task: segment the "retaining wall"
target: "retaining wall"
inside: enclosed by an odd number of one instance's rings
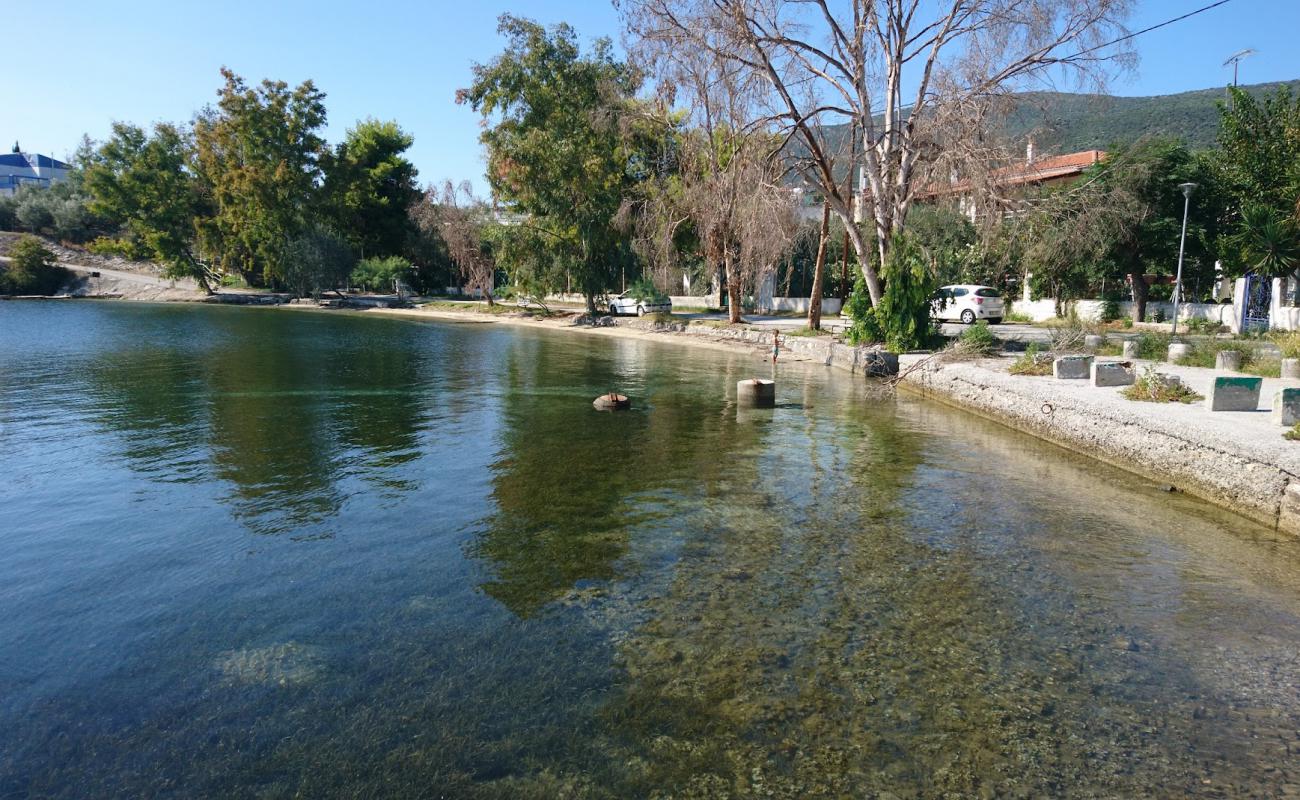
[[[901,384],[909,390],[971,412],[1162,483],[1166,483],[1290,535],[1300,535],[1300,450],[1278,435],[1275,443],[1244,440],[1229,429],[1217,430],[1210,426],[1191,427],[1183,416],[1159,405],[1115,401],[1115,395],[1061,382],[1011,376],[1001,371],[964,362],[911,372]]]

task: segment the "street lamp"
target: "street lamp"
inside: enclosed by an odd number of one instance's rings
[[[1179,299],[1181,291],[1181,282],[1184,254],[1185,240],[1190,199],[1191,194],[1197,188],[1197,184],[1189,182],[1178,185],[1179,189],[1183,192],[1185,199],[1179,254],[1176,278],[1173,294],[1172,334],[1176,335],[1177,331],[1179,308]]]

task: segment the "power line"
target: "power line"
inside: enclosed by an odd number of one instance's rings
[[[1206,6],[1138,31],[1134,32],[1097,46],[1080,51],[1065,59],[1070,60],[1078,57],[1125,41],[1183,20],[1225,4],[1231,0],[1219,0]]]

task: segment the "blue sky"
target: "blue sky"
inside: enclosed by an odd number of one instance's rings
[[[295,2],[228,0],[220,4],[171,0],[96,2],[6,0],[7,19],[25,23],[9,29],[4,45],[7,79],[0,83],[0,142],[6,150],[15,139],[26,149],[61,157],[71,153],[83,133],[102,139],[115,119],[141,123],[185,120],[214,97],[225,64],[252,82],[268,76],[295,84],[310,77],[327,94],[328,140],[337,141],[354,121],[367,117],[396,120],[416,138],[410,154],[424,182],[470,178],[481,192],[485,190],[477,115],[453,102],[455,90],[469,83],[471,63],[490,59],[502,46],[496,32],[496,16],[506,11],[548,23],[568,21],[586,38],[619,37],[619,18],[611,4],[602,0],[535,0],[408,3],[378,0],[362,5],[326,0]],[[1136,39],[1141,61],[1136,72],[1113,83],[1112,92],[1125,95],[1165,94],[1227,84],[1232,74],[1220,65],[1231,52],[1250,47],[1260,52],[1242,63],[1242,83],[1300,78],[1300,50],[1291,43],[1300,27],[1300,0],[1231,0],[1226,5]],[[1212,0],[1138,0],[1129,28],[1136,30],[1208,4]]]

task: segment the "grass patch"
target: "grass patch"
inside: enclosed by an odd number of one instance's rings
[[[1003,323],[1011,322],[1020,323],[1033,323],[1033,319],[1028,313],[1012,311],[1004,312]]]
[[[1283,437],[1288,440],[1295,441],[1300,441],[1300,423],[1297,423],[1283,433]]]
[[[1011,365],[1008,372],[1013,375],[1044,376],[1052,374],[1052,364],[1053,360],[1051,354],[1040,352],[1038,343],[1031,343],[1025,351]]]
[[[809,337],[832,336],[833,334],[831,331],[823,329],[810,329],[806,327],[782,331],[782,336],[797,337]]]
[[[1265,377],[1280,377],[1280,361],[1272,358],[1254,345],[1232,340],[1202,340],[1193,344],[1191,353],[1177,360],[1179,365],[1209,368],[1215,368],[1218,354],[1225,351],[1238,351],[1241,355],[1240,371],[1249,374],[1259,375]]]
[[[1188,404],[1204,398],[1184,384],[1175,376],[1160,373],[1152,366],[1148,366],[1137,378],[1134,384],[1120,392],[1125,397],[1134,401],[1166,403],[1173,402]]]
[[[1300,358],[1300,332],[1289,332],[1285,333],[1276,334],[1272,337],[1274,342],[1281,352],[1281,358]]]

